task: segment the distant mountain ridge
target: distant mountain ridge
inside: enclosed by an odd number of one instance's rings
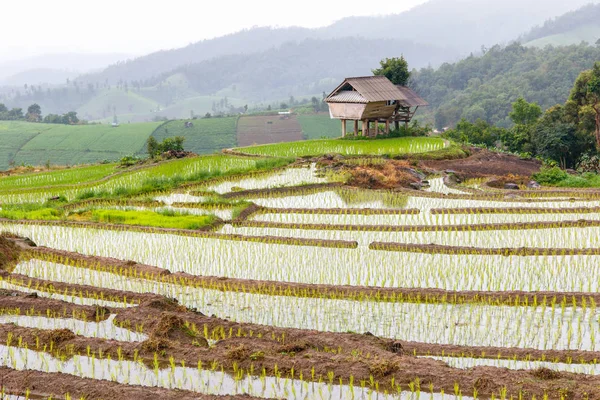
[[[416,45],[433,46],[444,49],[447,58],[441,61],[455,61],[486,46],[509,42],[533,26],[590,2],[590,0],[571,0],[567,2],[556,0],[509,0],[489,2],[478,0],[432,0],[403,13],[379,17],[355,17],[345,18],[327,27],[315,29],[299,28],[255,28],[209,40],[200,41],[182,48],[157,52],[106,68],[103,72],[80,77],[85,82],[109,82],[115,84],[122,81],[146,80],[186,65],[231,55],[263,52],[290,42],[300,42],[307,39],[327,40],[336,38],[359,37],[370,39],[395,39]],[[424,65],[412,62],[418,67]]]

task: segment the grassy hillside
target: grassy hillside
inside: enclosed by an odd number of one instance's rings
[[[235,147],[237,143],[236,138],[236,125],[237,117],[230,117],[226,118],[215,118],[191,120],[184,120],[170,121],[162,125],[154,131],[153,135],[158,141],[162,141],[164,138],[178,136],[182,136],[186,138],[184,145],[185,149],[200,154],[212,153],[222,149]],[[193,128],[185,128],[185,122],[192,122]]]
[[[115,113],[120,116],[120,122],[126,122],[121,115],[126,114],[148,114],[158,107],[158,103],[130,90],[126,91],[123,89],[112,88],[101,91],[87,102],[76,110],[80,116],[85,119],[92,120],[111,119]]]
[[[318,114],[306,114],[298,116],[298,120],[301,126],[303,134],[306,139],[336,138],[341,136],[341,122],[335,119],[331,119],[328,113],[320,113]],[[348,132],[352,131],[354,125],[348,122]]]
[[[524,46],[532,46],[542,48],[548,45],[559,46],[563,46],[582,43],[580,42],[584,41],[593,45],[600,37],[600,24],[586,24],[564,32],[550,35],[527,42]]]
[[[123,124],[115,129],[108,125],[86,125],[74,126],[47,124],[35,124],[23,122],[8,122],[2,121],[0,125],[0,169],[7,169],[12,160],[17,164],[40,165],[48,162],[55,165],[69,165],[98,162],[104,160],[116,160],[128,154],[136,153],[142,150],[147,139],[160,123]]]

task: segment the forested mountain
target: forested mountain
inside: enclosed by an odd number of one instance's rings
[[[421,45],[394,39],[372,40],[357,38],[345,38],[328,40],[309,39],[298,43],[289,43],[278,48],[249,55],[234,55],[222,57],[200,63],[187,65],[150,81],[149,84],[158,84],[172,74],[183,74],[193,89],[200,93],[211,94],[229,86],[236,86],[237,92],[256,101],[289,97],[291,95],[308,95],[330,90],[340,80],[347,76],[368,75],[382,58],[403,54],[415,66],[425,66],[429,63],[439,63],[448,56],[444,49],[433,46]]]
[[[470,0],[432,0],[404,13],[381,17],[353,17],[343,19],[327,27],[316,29],[294,28],[256,28],[213,39],[195,43],[183,48],[158,52],[114,65],[99,73],[82,77],[83,82],[115,83],[126,81],[145,80],[188,64],[197,63],[227,55],[258,53],[291,42],[300,42],[308,38],[325,40],[334,38],[357,37],[376,39],[384,38],[401,40],[413,47],[424,46],[423,54],[418,54],[418,60],[428,56],[427,50],[433,46],[444,49],[445,59],[432,59],[430,65],[437,66],[439,61],[455,61],[472,52],[480,51],[481,46],[491,47],[496,44],[508,43],[533,26],[590,2],[590,0],[572,0],[568,2],[556,0],[529,0],[524,2],[520,0],[490,1]],[[413,66],[420,67],[430,63],[413,61]]]
[[[520,42],[525,43],[537,41],[541,44],[577,44],[584,39],[593,45],[600,37],[600,4],[589,4],[577,10],[572,11],[553,19],[546,21],[543,25],[534,27],[531,31],[521,37]],[[564,40],[579,40],[574,43],[565,43]],[[581,31],[581,35],[577,34]]]
[[[494,46],[483,56],[471,56],[457,63],[443,65],[437,70],[429,68],[413,73],[412,84],[417,90],[431,105],[420,117],[430,121],[435,120],[436,127],[452,126],[462,118],[472,121],[479,119],[502,126],[508,126],[512,123],[508,118],[512,103],[519,97],[524,97],[528,101],[537,103],[545,109],[565,102],[576,79],[580,72],[593,67],[594,63],[600,59],[600,48],[582,44],[560,47],[548,47],[541,49],[515,43],[506,47]]]

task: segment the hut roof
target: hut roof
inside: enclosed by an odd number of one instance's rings
[[[421,98],[413,91],[407,87],[394,85],[389,79],[384,76],[368,76],[366,77],[359,77],[347,78],[326,98],[326,102],[331,103],[364,103],[384,101],[398,101],[405,106],[429,105],[426,101]]]

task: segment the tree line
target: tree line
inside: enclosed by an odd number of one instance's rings
[[[17,121],[23,121],[36,123],[65,124],[69,125],[85,123],[85,121],[81,121],[77,116],[77,112],[73,111],[68,112],[61,115],[57,114],[48,114],[43,118],[42,113],[41,106],[36,103],[29,106],[26,113],[23,113],[23,108],[16,108],[8,109],[5,104],[0,103],[0,120]]]
[[[444,135],[454,140],[467,143],[495,147],[529,156],[534,156],[555,161],[563,168],[574,168],[580,166],[583,160],[598,159],[600,150],[600,62],[596,62],[592,69],[581,72],[575,82],[566,101],[562,104],[553,105],[544,112],[538,103],[525,101],[522,97],[512,103],[509,117],[513,125],[511,128],[497,127],[482,119],[471,122],[464,118],[460,120],[455,129],[448,130]]]

